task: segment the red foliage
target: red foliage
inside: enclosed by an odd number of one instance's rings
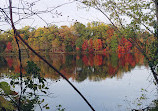
[[[121,53],[126,53],[130,51],[132,47],[132,45],[127,39],[123,37],[120,42],[118,46],[118,52]]]
[[[11,42],[8,42],[7,45],[7,50],[10,50],[8,51],[12,50],[12,46]]]
[[[126,54],[126,60],[133,68],[136,64],[136,63],[133,55],[129,53],[130,54]]]
[[[82,45],[82,50],[85,51],[88,49],[88,41],[86,39]]]
[[[97,39],[95,40],[89,39],[91,40],[85,40],[83,44],[82,45],[82,50],[85,51],[94,52],[94,48],[96,51],[101,50],[102,50],[102,43],[101,39]]]
[[[128,64],[132,66],[133,68],[136,64],[136,62],[133,55],[130,53],[126,54],[118,54],[119,62],[120,65],[124,67],[126,63],[127,64]]]
[[[89,65],[92,66],[94,65],[94,56],[95,55],[91,54],[89,56]]]
[[[103,60],[102,55],[95,55],[95,56],[92,54],[91,54],[88,56],[84,55],[82,58],[83,63],[87,66],[95,66],[93,65],[98,66],[99,66],[103,64]]]
[[[94,51],[93,44],[93,40],[91,38],[88,42],[88,50],[89,52],[93,52]]]
[[[108,51],[105,49],[107,48],[103,49],[103,53],[104,52]]]
[[[120,59],[122,55],[123,54],[118,53],[118,58]]]
[[[85,65],[88,66],[88,57],[85,55],[83,55],[82,60]]]
[[[79,51],[81,49],[78,47],[76,47],[76,51]]]
[[[6,58],[7,63],[10,69],[13,65],[13,59],[11,58]]]

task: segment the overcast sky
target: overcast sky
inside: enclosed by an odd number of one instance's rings
[[[43,21],[45,21],[48,23],[54,24],[58,26],[64,25],[68,25],[69,26],[75,22],[76,21],[86,24],[87,22],[98,21],[102,22],[109,23],[105,16],[98,11],[94,9],[85,8],[81,8],[81,7],[85,7],[84,5],[78,2],[73,2],[71,1],[73,0],[40,0],[39,2],[35,2],[37,3],[33,6],[33,10],[36,11],[41,11],[55,7],[65,3],[68,3],[70,4],[66,4],[60,7],[59,7],[53,11],[53,14],[45,13],[47,14],[39,14],[39,15],[42,19],[36,16],[31,17],[27,19],[23,20],[19,23],[19,21],[16,25],[16,27],[19,28],[26,26],[30,26],[38,28],[39,27],[47,26],[47,24]],[[8,0],[0,0],[0,7],[7,7],[8,5]],[[19,5],[21,0],[13,0],[13,7],[21,7],[23,6]],[[9,29],[8,25],[0,22],[1,23],[0,26],[1,29]],[[18,16],[14,15],[14,21],[18,20],[19,19]],[[31,3],[33,0],[24,0]],[[56,13],[60,14],[57,17]],[[14,8],[13,11],[16,11]],[[38,1],[39,0],[35,0],[34,1]],[[72,2],[71,4],[68,2]]]

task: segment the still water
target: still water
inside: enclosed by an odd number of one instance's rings
[[[46,59],[61,72],[76,86],[92,105],[96,111],[130,111],[133,109],[140,109],[145,108],[152,105],[152,101],[158,99],[156,87],[153,82],[153,76],[144,58],[141,54],[137,53],[131,54],[132,53],[126,54],[118,54],[98,54],[76,55],[52,54],[45,56]],[[46,85],[48,86],[47,95],[42,95],[41,93],[40,100],[44,99],[43,105],[48,103],[49,109],[42,109],[45,111],[58,111],[57,106],[61,105],[61,109],[65,107],[65,111],[92,111],[88,106],[83,100],[72,88],[68,83],[64,80],[54,71],[50,68],[37,57],[33,55],[28,56],[24,54],[22,57],[23,69],[22,71],[24,75],[26,73],[25,68],[27,64],[26,61],[34,61],[40,69],[46,80]],[[0,70],[1,76],[0,81],[10,81],[7,75],[14,75],[19,72],[18,57],[14,56],[2,56],[0,59]],[[38,105],[35,105],[34,110],[39,111],[40,109]],[[14,90],[19,93],[19,88],[15,86]]]

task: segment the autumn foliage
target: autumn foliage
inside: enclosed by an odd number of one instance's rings
[[[132,47],[132,43],[125,38],[123,37],[120,41],[119,45],[118,46],[118,52],[121,53],[126,53],[130,51]]]
[[[13,47],[12,46],[11,42],[8,42],[7,45],[6,49],[8,50],[6,51],[11,51]]]
[[[54,52],[76,52],[93,53],[97,52],[101,53],[114,52],[125,53],[132,52],[133,48],[135,50],[135,46],[132,46],[131,42],[121,35],[118,34],[111,25],[103,24],[105,23],[96,22],[88,23],[86,27],[83,23],[76,22],[75,24],[70,26],[71,27],[65,26],[58,27],[54,25],[47,27],[40,27],[36,29],[27,26],[23,28],[18,30],[20,34],[20,35],[33,49],[37,51]],[[11,36],[12,35],[7,35],[7,33],[3,33],[1,37],[5,36],[4,37],[4,39],[8,38],[6,46],[6,52],[10,51],[14,52],[17,51],[17,46],[15,41],[13,38],[14,38],[13,36],[10,40],[7,36]],[[146,39],[144,33],[139,33],[139,38],[135,38],[137,42],[138,41],[147,45],[148,46],[153,42],[152,36],[148,33],[148,39]],[[20,45],[21,49],[25,51],[25,47],[21,44]],[[144,48],[149,52],[149,51],[148,47],[143,47]]]
[[[75,80],[80,76],[82,77],[82,76],[86,78],[87,76],[100,77],[104,77],[102,78],[108,77],[121,76],[122,73],[128,71],[129,71],[133,68],[138,64],[145,64],[144,61],[144,56],[139,53],[126,53],[128,54],[122,53],[115,53],[101,54],[87,53],[89,54],[75,55],[77,56],[67,55],[61,55],[59,54],[49,55],[50,59],[50,62],[61,71],[69,78],[71,78]],[[47,67],[47,65],[42,63],[39,58],[38,60],[36,57],[37,56],[32,56],[32,60],[36,60],[35,61],[38,65],[40,68],[42,72],[46,74],[46,77],[50,77],[53,79],[57,79],[59,78],[58,75]],[[18,73],[20,72],[18,58],[9,57],[5,57],[5,59],[7,63],[8,68],[14,72]],[[22,71],[25,75],[25,65],[28,58],[22,61],[23,67]],[[91,75],[86,75],[86,73],[88,73]]]

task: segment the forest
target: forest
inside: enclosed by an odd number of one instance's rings
[[[63,53],[67,53],[71,52],[76,53],[74,52],[81,53],[93,53],[98,52],[96,53],[116,52],[121,53],[138,52],[137,48],[133,46],[131,42],[126,39],[130,37],[130,33],[126,34],[125,36],[121,36],[117,31],[115,31],[112,25],[99,22],[95,22],[89,23],[85,25],[81,23],[77,22],[75,23],[69,27],[68,26],[64,26],[58,27],[54,25],[47,27],[40,28],[35,28],[28,26],[26,26],[20,29],[18,29],[18,31],[23,39],[34,49],[39,52],[44,52]],[[14,31],[10,30],[9,31],[2,33],[1,31],[0,38],[1,45],[0,52],[3,53],[16,53],[17,51],[16,44],[15,40],[13,36],[13,32]],[[138,37],[135,37],[135,39],[141,47],[141,48],[145,50],[146,53],[150,53],[150,49],[151,45],[154,40],[154,36],[148,32],[144,30],[145,31],[138,31],[133,33]],[[25,52],[28,50],[21,42],[20,44],[21,50]],[[127,28],[127,31],[132,30]]]

